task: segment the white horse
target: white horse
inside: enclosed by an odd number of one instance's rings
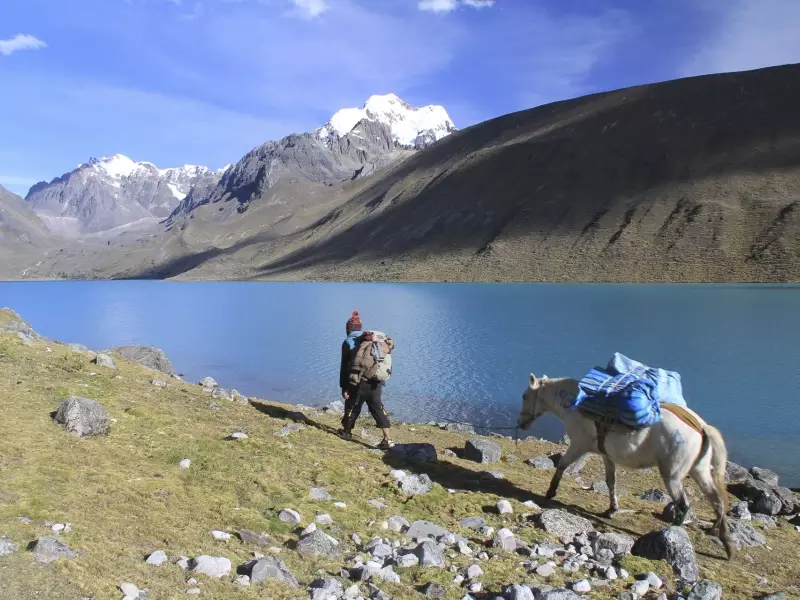
[[[728,500],[724,480],[727,452],[721,433],[715,428],[707,424],[694,412],[674,405],[662,405],[661,418],[654,426],[634,430],[624,426],[603,426],[581,412],[570,408],[579,391],[578,381],[573,379],[548,379],[545,375],[539,380],[531,373],[530,382],[522,397],[522,406],[518,421],[520,428],[528,429],[536,419],[549,411],[563,421],[571,443],[559,461],[546,496],[549,500],[555,496],[565,469],[588,452],[601,455],[604,461],[611,505],[606,514],[611,518],[619,509],[616,491],[616,464],[631,469],[657,467],[676,509],[675,524],[682,525],[689,510],[689,505],[683,482],[688,474],[699,485],[713,506],[717,516],[715,525],[730,560],[735,551],[726,522]]]

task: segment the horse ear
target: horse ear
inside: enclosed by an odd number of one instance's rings
[[[530,383],[531,387],[533,387],[537,384],[537,380],[535,375],[532,372],[530,375]]]

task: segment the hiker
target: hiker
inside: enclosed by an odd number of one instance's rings
[[[382,431],[384,437],[378,447],[384,450],[393,447],[394,443],[391,438],[390,422],[382,402],[382,390],[385,382],[391,374],[391,359],[388,360],[388,373],[385,369],[379,369],[372,346],[376,344],[388,357],[394,346],[394,342],[379,332],[362,332],[362,323],[358,312],[354,311],[346,324],[347,337],[342,344],[340,374],[340,385],[345,403],[345,410],[341,428],[338,433],[344,439],[352,440],[352,430],[365,403],[378,426]]]

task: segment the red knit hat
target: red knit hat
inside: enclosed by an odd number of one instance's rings
[[[354,331],[361,331],[362,327],[362,323],[358,311],[354,311],[349,319],[346,324],[346,330],[348,334]]]

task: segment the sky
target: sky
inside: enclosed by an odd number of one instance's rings
[[[23,195],[37,181],[54,179],[90,158],[120,154],[164,168],[197,163],[216,169],[239,160],[249,150],[265,142],[321,126],[340,108],[361,106],[371,94],[395,93],[412,105],[444,104],[458,128],[537,105],[600,91],[689,76],[800,62],[800,0],[57,0],[2,0],[0,7],[0,185]]]

